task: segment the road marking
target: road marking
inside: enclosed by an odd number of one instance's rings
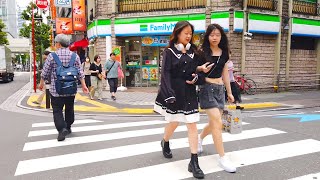
[[[74,166],[91,163],[104,161],[127,157],[132,156],[141,155],[149,153],[157,152],[161,151],[160,141],[156,141],[158,142],[153,142],[131,145],[117,147],[113,148],[96,150],[76,153],[62,155],[29,160],[21,161],[19,163],[15,174],[16,176],[26,174],[44,171],[62,168]],[[232,141],[243,140],[251,138],[264,137],[266,136],[280,134],[285,132],[269,128],[262,128],[260,129],[248,130],[243,132],[240,134],[232,135],[228,133],[224,133],[224,142],[228,142]],[[187,148],[189,146],[187,138],[180,139],[171,139],[172,144],[171,149]],[[205,138],[208,139],[203,142],[203,145],[212,143],[212,138]]]
[[[158,128],[139,130],[127,131],[108,134],[103,134],[86,136],[69,138],[62,142],[57,142],[57,140],[55,139],[41,141],[29,142],[24,145],[23,151],[28,151],[48,148],[65,146],[77,144],[80,144],[96,142],[113,140],[120,139],[145,136],[151,135],[162,134],[164,130],[163,126],[162,128]],[[174,131],[177,132],[182,132],[187,131],[187,127],[185,126],[180,126]],[[204,128],[207,123],[202,123],[204,124],[198,124],[197,127],[199,130]],[[249,124],[243,122],[243,125]]]
[[[294,178],[288,180],[309,180],[320,179],[320,173],[313,173],[315,174],[310,174]]]
[[[238,167],[248,166],[260,163],[268,162],[282,159],[297,156],[308,154],[320,151],[320,141],[315,140],[311,139],[297,141],[286,143],[280,144],[237,151],[231,152],[227,154],[235,165]],[[172,180],[183,179],[192,177],[192,173],[187,172],[187,166],[190,160],[187,159],[178,161],[136,169],[121,172],[99,176],[86,179],[87,180],[94,180],[117,179],[128,179],[151,180],[149,179],[158,180],[163,180],[161,179]],[[206,175],[207,174],[222,171],[223,169],[218,166],[218,154],[214,155],[206,156],[199,158],[199,162],[200,166]]]
[[[278,116],[291,115],[304,114],[304,112],[299,112],[301,113],[287,114],[275,114],[265,115],[253,116],[249,116],[252,117],[267,117]]]
[[[73,127],[72,130],[74,132],[80,132],[98,130],[102,130],[118,128],[122,128],[133,127],[151,125],[155,125],[168,123],[166,121],[158,120],[151,120],[149,121],[130,122],[124,123],[111,124],[103,125],[86,126],[80,127]],[[41,136],[46,135],[57,134],[57,130],[55,129],[50,129],[48,130],[42,130],[30,131],[28,137]]]
[[[99,120],[85,119],[81,119],[83,120],[75,120],[74,124],[82,124],[95,123],[104,122]],[[46,127],[55,126],[54,123],[55,122],[46,122],[42,123],[36,123],[32,124],[32,127]]]

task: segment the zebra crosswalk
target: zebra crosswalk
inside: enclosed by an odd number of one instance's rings
[[[170,141],[174,156],[170,161],[162,157],[160,142],[163,134],[165,121],[159,120],[145,120],[116,123],[110,123],[102,120],[84,119],[75,121],[72,135],[62,142],[57,142],[54,135],[58,134],[54,128],[54,124],[50,122],[38,123],[32,124],[31,129],[28,135],[28,139],[23,148],[23,153],[25,157],[19,161],[15,173],[16,177],[24,179],[33,179],[33,177],[43,177],[54,174],[64,173],[67,175],[57,178],[60,179],[144,179],[173,179],[171,180],[191,178],[192,174],[187,171],[186,167],[189,160],[189,147],[187,135],[187,128],[182,124],[176,129],[174,138]],[[320,141],[313,139],[293,138],[295,139],[288,138],[287,142],[282,141],[269,143],[266,145],[256,144],[253,142],[267,138],[278,139],[291,136],[292,133],[268,127],[257,127],[249,123],[243,122],[243,133],[234,135],[227,133],[223,133],[223,141],[227,144],[233,145],[238,147],[231,150],[226,149],[227,154],[240,171],[242,167],[252,167],[252,165],[261,164],[316,153],[320,153]],[[212,138],[207,137],[203,142],[204,147],[210,146],[211,152],[207,152],[200,156],[199,163],[203,171],[208,175],[223,171],[218,165],[217,161],[218,155],[214,153],[212,146],[213,143]],[[201,121],[197,126],[200,131],[206,125],[206,121]],[[96,172],[97,167],[107,167]],[[239,144],[248,143],[248,146],[239,146]],[[306,173],[302,177],[309,177]],[[288,175],[288,178],[296,178]]]

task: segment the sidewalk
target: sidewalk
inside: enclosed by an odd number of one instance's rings
[[[126,114],[131,115],[137,114],[157,115],[153,111],[153,106],[157,93],[158,89],[154,87],[150,87],[146,88],[128,88],[128,90],[116,93],[117,100],[113,101],[109,92],[105,90],[103,92],[103,100],[90,100],[88,95],[83,94],[80,88],[76,96],[75,109],[76,113],[87,114],[99,114],[122,115]],[[243,103],[242,105],[245,109],[245,111],[268,110],[297,108],[313,106],[320,106],[320,91],[308,91],[306,92],[294,92],[272,93],[253,95],[242,95]],[[35,110],[48,111],[45,107],[45,99],[40,106],[33,103],[41,93],[39,92],[35,93],[28,93],[21,102],[21,106],[34,109]],[[229,108],[235,108],[235,105],[228,105]]]

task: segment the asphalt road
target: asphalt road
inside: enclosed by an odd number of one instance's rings
[[[39,112],[31,112],[27,114],[20,112],[4,111],[0,109],[0,141],[1,145],[0,162],[0,180],[23,179],[32,180],[39,179],[83,179],[87,178],[102,179],[193,179],[191,174],[187,170],[187,166],[190,156],[188,145],[186,128],[182,123],[175,133],[171,144],[174,158],[169,160],[162,157],[160,143],[162,137],[164,122],[160,117],[109,117],[101,115],[93,116],[76,116],[77,121],[73,128],[73,133],[63,142],[56,142],[56,132],[52,122],[52,116],[49,112],[45,116]],[[288,179],[303,176],[302,179],[320,179],[320,137],[319,133],[320,121],[320,107],[295,110],[264,112],[252,112],[243,114],[243,133],[234,135],[224,133],[224,145],[229,157],[239,167],[237,173],[229,174],[217,166],[216,152],[213,147],[211,137],[206,138],[203,152],[199,160],[200,166],[206,174],[206,179]],[[12,83],[0,83],[0,104],[5,101],[8,97],[25,85],[29,78],[27,74],[19,74]],[[204,115],[198,125],[199,131],[208,120]]]

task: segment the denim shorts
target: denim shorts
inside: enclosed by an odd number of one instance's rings
[[[215,84],[209,83],[207,83],[204,85],[199,86],[199,97],[200,105],[201,109],[205,109],[216,108],[223,110],[224,109],[225,99],[224,85]]]

